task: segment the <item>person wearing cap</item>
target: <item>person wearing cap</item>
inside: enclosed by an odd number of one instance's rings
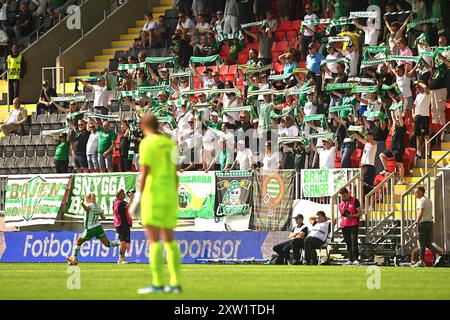
[[[236,158],[231,168],[236,170],[245,171],[252,171],[252,166],[253,162],[252,159],[253,155],[251,149],[245,147],[245,141],[240,139],[237,143],[237,148]]]
[[[273,251],[277,253],[283,260],[283,264],[287,264],[291,259],[291,249],[293,258],[292,265],[300,265],[301,251],[304,247],[304,241],[308,234],[308,227],[303,222],[304,218],[302,214],[297,214],[293,219],[295,220],[295,224],[290,233],[288,237],[289,240],[276,245],[273,247]]]
[[[52,98],[58,96],[56,90],[50,86],[49,82],[45,80],[42,84],[42,88],[39,101],[38,102],[36,107],[36,111],[37,115],[41,114],[43,110],[51,114],[55,112],[57,108],[56,108],[52,102]]]
[[[319,52],[317,46],[314,42],[310,42],[308,46],[309,53],[306,58],[306,68],[317,76],[319,76],[321,72],[320,67],[321,62],[325,59],[323,55]],[[320,83],[322,82],[320,81],[316,81]]]
[[[414,134],[416,138],[417,156],[420,160],[424,156],[425,150],[424,143],[428,143],[429,137],[430,112],[431,102],[431,95],[429,87],[421,80],[416,80],[414,84],[418,91],[414,103],[413,111],[414,121]]]
[[[363,189],[365,196],[373,190],[376,173],[375,166],[377,151],[377,143],[374,138],[374,132],[369,131],[364,134],[364,138],[357,132],[355,132],[355,137],[360,143],[364,145],[364,148],[360,163],[361,163],[362,171],[363,182],[364,184]]]
[[[63,133],[59,134],[58,138],[54,137],[55,142],[56,146],[54,157],[54,161],[57,173],[68,173],[68,169],[70,153],[70,144],[67,139],[67,133]]]
[[[97,79],[97,83],[96,85],[92,85],[83,80],[80,80],[84,87],[90,89],[94,91],[94,113],[98,113],[103,115],[107,115],[109,111],[108,106],[109,97],[108,93],[105,79],[102,77]]]
[[[328,138],[329,139],[323,139],[322,142],[323,146],[322,148],[318,148],[315,144],[311,142],[310,145],[312,150],[317,152],[319,156],[319,168],[335,169],[335,162],[337,151],[337,142],[332,139]]]
[[[210,114],[210,120],[209,120],[204,117],[202,119],[204,123],[207,127],[213,128],[215,130],[221,130],[222,124],[219,120],[219,114],[217,111],[213,110]]]

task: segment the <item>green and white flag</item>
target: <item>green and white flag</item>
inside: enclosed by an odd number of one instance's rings
[[[216,178],[215,173],[190,172],[178,173],[178,218],[197,218],[214,219],[214,210],[216,191]]]
[[[119,65],[117,70],[120,71],[136,70],[139,69],[147,67],[145,62],[142,63],[132,64],[121,64]]]
[[[367,18],[376,19],[378,15],[376,11],[353,11],[355,12],[350,12],[350,18]]]
[[[303,169],[300,174],[301,180],[301,196],[304,198],[309,198],[322,197],[333,196],[341,188],[347,183],[348,179],[348,171],[345,169]]]
[[[69,178],[45,177],[39,175],[30,178],[22,179],[17,179],[10,177],[7,182],[5,198],[5,227],[20,227],[38,225],[54,224],[60,209],[62,201],[68,185]]]
[[[100,206],[103,212],[108,219],[113,219],[113,206],[116,199],[115,194],[117,190],[122,189],[126,191],[136,189],[138,173],[102,174],[90,173],[92,174],[77,174],[73,175],[69,192],[67,205],[65,215],[72,217],[80,218],[84,217],[85,212],[81,204],[87,194],[92,193],[96,195],[98,205]]]

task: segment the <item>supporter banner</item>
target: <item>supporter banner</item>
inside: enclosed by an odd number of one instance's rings
[[[178,175],[179,182],[178,187],[178,217],[183,218],[201,218],[214,219],[215,189],[216,184],[215,173],[191,172],[185,172]]]
[[[128,191],[136,188],[138,173],[104,174],[91,174],[77,174],[73,175],[71,182],[65,214],[72,217],[80,218],[84,217],[85,212],[81,204],[87,194],[92,193],[96,195],[98,203],[107,218],[112,218],[113,214],[113,204],[115,200],[115,194],[118,189],[122,189],[128,192]]]
[[[301,184],[302,196],[306,198],[322,197],[331,196],[344,186],[347,181],[347,170],[343,169],[305,169],[301,171]]]
[[[216,213],[216,216],[248,215],[251,211],[251,206],[252,186],[253,182],[252,173],[243,171],[233,171],[229,173],[216,173],[218,206]]]
[[[180,249],[183,264],[201,263],[203,259],[267,259],[271,257],[273,245],[287,239],[287,232],[262,232],[251,231],[247,232],[174,232],[175,239]],[[83,231],[30,232],[0,232],[0,238],[5,238],[0,243],[0,262],[7,263],[65,263],[67,254],[71,256],[76,240]],[[100,241],[96,239],[83,244],[79,256],[80,263],[116,263],[119,257],[119,247],[109,248],[103,246]],[[129,262],[136,263],[149,263],[149,248],[144,231],[131,231],[130,250],[126,252],[126,257]],[[117,238],[116,231],[106,231],[107,238],[112,240]]]
[[[54,224],[60,208],[69,180],[68,178],[46,178],[39,176],[35,176],[28,179],[8,179],[5,198],[5,223],[6,227],[16,227],[49,224]]]
[[[294,197],[295,186],[294,188],[296,172],[287,172],[281,171],[268,174],[255,174],[254,179],[254,184],[253,201],[254,209],[250,221],[250,229],[273,231],[278,231],[287,230],[290,226],[290,218],[292,207],[292,201]]]

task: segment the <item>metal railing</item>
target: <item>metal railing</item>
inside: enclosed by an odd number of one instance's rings
[[[331,203],[331,217],[332,221],[331,236],[333,238],[335,234],[339,229],[340,221],[339,202],[340,199],[339,190],[331,196],[330,205]],[[343,187],[347,188],[350,194],[358,199],[362,199],[363,189],[363,185],[361,172],[359,171],[356,175],[351,178]]]
[[[395,172],[392,172],[379,184],[365,196],[364,203],[364,210],[366,218],[366,242],[371,242],[385,227],[385,223],[395,217],[395,207],[394,203],[395,191],[394,187],[395,185]]]
[[[431,190],[431,172],[426,172],[424,176],[420,178],[417,182],[413,183],[401,196],[401,230],[400,251],[403,256],[406,248],[413,245],[417,238],[416,226],[417,216],[417,200],[414,193],[415,189],[419,186],[423,186],[426,182],[426,194],[428,198],[430,198]]]
[[[428,172],[428,149],[430,148],[429,146],[433,140],[442,135],[443,130],[447,128],[450,124],[450,121],[449,121],[433,136],[427,141],[425,143],[425,170],[424,174],[427,174]],[[439,160],[442,161],[442,160],[443,159]]]
[[[121,3],[116,0],[111,0],[109,4],[98,12],[92,19],[84,23],[78,31],[78,32],[73,33],[68,37],[61,42],[58,46],[58,55],[61,55],[75,43],[81,39],[88,33],[104,21],[117,9],[127,2],[127,0],[123,0]]]

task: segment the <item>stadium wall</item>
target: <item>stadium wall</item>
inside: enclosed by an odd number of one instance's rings
[[[42,79],[42,68],[55,66],[55,61],[59,53],[59,45],[66,39],[80,32],[80,30],[68,30],[66,22],[67,18],[43,35],[41,39],[32,45],[23,52],[27,65],[27,72],[21,83],[21,91],[20,96],[23,103],[32,103],[38,100]],[[81,18],[82,23],[85,21],[91,21],[100,10],[109,4],[111,0],[97,0],[93,1],[88,1],[80,7]]]
[[[94,56],[100,54],[102,49],[110,46],[112,41],[119,38],[120,34],[126,34],[129,28],[135,25],[136,19],[142,19],[144,15],[154,4],[158,4],[159,1],[129,0],[107,19],[101,23],[94,29],[87,34],[68,49],[60,56],[56,57],[56,66],[62,66],[65,68],[66,82],[71,75],[77,74],[77,70],[84,67],[86,61],[93,60]]]
[[[273,246],[287,239],[288,232],[264,232],[251,231],[247,232],[176,232],[175,237],[180,249],[183,263],[191,264],[196,263],[206,263],[201,259],[270,259]],[[65,232],[0,232],[0,262],[9,263],[59,263],[66,262],[66,256],[72,254],[73,246],[80,232],[63,231]],[[102,245],[99,240],[93,240],[84,244],[80,252],[80,262],[112,263],[118,261],[118,248],[107,248]],[[134,231],[131,236],[131,248],[127,254],[127,261],[134,263],[147,263],[149,252],[146,237],[143,231]],[[107,238],[112,239],[118,238],[115,231],[107,231]]]

